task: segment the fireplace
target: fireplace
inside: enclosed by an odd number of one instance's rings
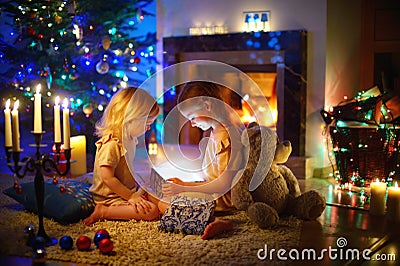
[[[287,139],[291,141],[293,148],[292,156],[305,156],[305,117],[306,85],[304,81],[306,76],[306,31],[283,31],[277,32],[237,33],[227,34],[196,36],[168,37],[163,39],[164,55],[163,67],[167,67],[177,63],[192,60],[211,60],[225,63],[235,67],[245,73],[257,83],[266,98],[275,116],[275,122],[270,126],[275,128],[280,139]],[[189,141],[188,145],[200,140],[202,132],[189,126],[183,128],[183,134],[187,136],[182,138],[181,142]],[[176,95],[164,94],[164,115],[168,114],[176,104]],[[246,107],[240,104],[240,98],[238,103],[232,103],[245,116]],[[226,74],[230,82],[238,82],[233,75]],[[176,91],[179,92],[179,86]]]

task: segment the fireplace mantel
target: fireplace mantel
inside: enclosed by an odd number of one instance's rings
[[[279,112],[278,116],[277,132],[280,138],[290,140],[293,146],[293,150],[292,154],[296,156],[305,156],[305,150],[306,89],[307,53],[307,32],[302,30],[294,31],[266,32],[244,33],[236,33],[212,35],[169,37],[163,39],[164,56],[163,61],[163,67],[167,67],[177,63],[189,60],[197,60],[201,59],[219,61],[231,65],[240,69],[244,66],[251,67],[259,67],[268,69],[275,63],[271,61],[271,54],[277,54],[283,57],[283,64],[280,60],[280,66],[275,68],[276,74],[281,76],[277,84],[278,108]],[[254,57],[250,58],[246,55],[245,51],[249,52],[252,51]],[[165,115],[171,110],[171,106],[164,108]]]

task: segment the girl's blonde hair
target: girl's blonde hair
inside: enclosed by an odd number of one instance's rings
[[[134,87],[129,87],[120,90],[114,94],[106,108],[101,119],[96,123],[95,128],[95,135],[98,137],[102,137],[111,134],[115,137],[122,139],[122,130],[126,111],[129,103],[131,99],[135,93],[138,89]],[[159,107],[155,99],[150,111],[144,112],[138,112],[135,114],[130,115],[131,119],[143,119],[146,117],[140,117],[145,113],[148,115],[147,117],[153,118],[157,116],[159,112]],[[136,107],[140,108],[139,106]]]

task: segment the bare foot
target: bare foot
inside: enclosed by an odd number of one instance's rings
[[[233,226],[230,221],[226,220],[222,220],[217,218],[215,218],[215,220],[209,224],[207,225],[201,238],[204,240],[207,239],[214,237],[216,235],[225,231],[229,231],[233,230]]]
[[[83,224],[87,225],[88,226],[102,219],[102,216],[103,210],[105,207],[105,206],[101,204],[97,204],[93,212],[90,216],[83,220]]]
[[[158,208],[161,215],[163,215],[166,211],[169,206],[169,203],[160,200],[157,205]]]

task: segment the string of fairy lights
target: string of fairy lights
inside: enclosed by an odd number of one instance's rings
[[[395,120],[390,107],[385,104],[384,94],[381,94],[378,88],[374,87],[366,92],[360,92],[352,100],[344,96],[344,101],[326,111],[322,110],[321,114],[325,122],[325,134],[328,153],[328,157],[332,167],[332,175],[340,188],[348,188],[352,186],[362,187],[367,186],[377,178],[392,187],[394,180],[400,179],[400,157],[399,153],[400,145],[400,128],[397,120]]]
[[[155,72],[155,47],[156,41],[154,32],[145,32],[142,36],[132,37],[131,33],[143,23],[144,19],[153,15],[146,11],[146,7],[152,0],[139,1],[135,0],[125,1],[90,0],[86,1],[61,0],[43,1],[18,0],[11,3],[0,3],[0,18],[4,27],[8,27],[9,32],[1,44],[0,61],[9,67],[7,74],[2,77],[0,82],[8,91],[2,93],[3,98],[17,99],[22,94],[26,100],[21,101],[21,109],[30,112],[36,86],[41,83],[44,105],[45,109],[51,110],[56,96],[69,98],[72,118],[80,119],[84,116],[92,124],[98,119],[112,95],[122,87],[139,85]]]

